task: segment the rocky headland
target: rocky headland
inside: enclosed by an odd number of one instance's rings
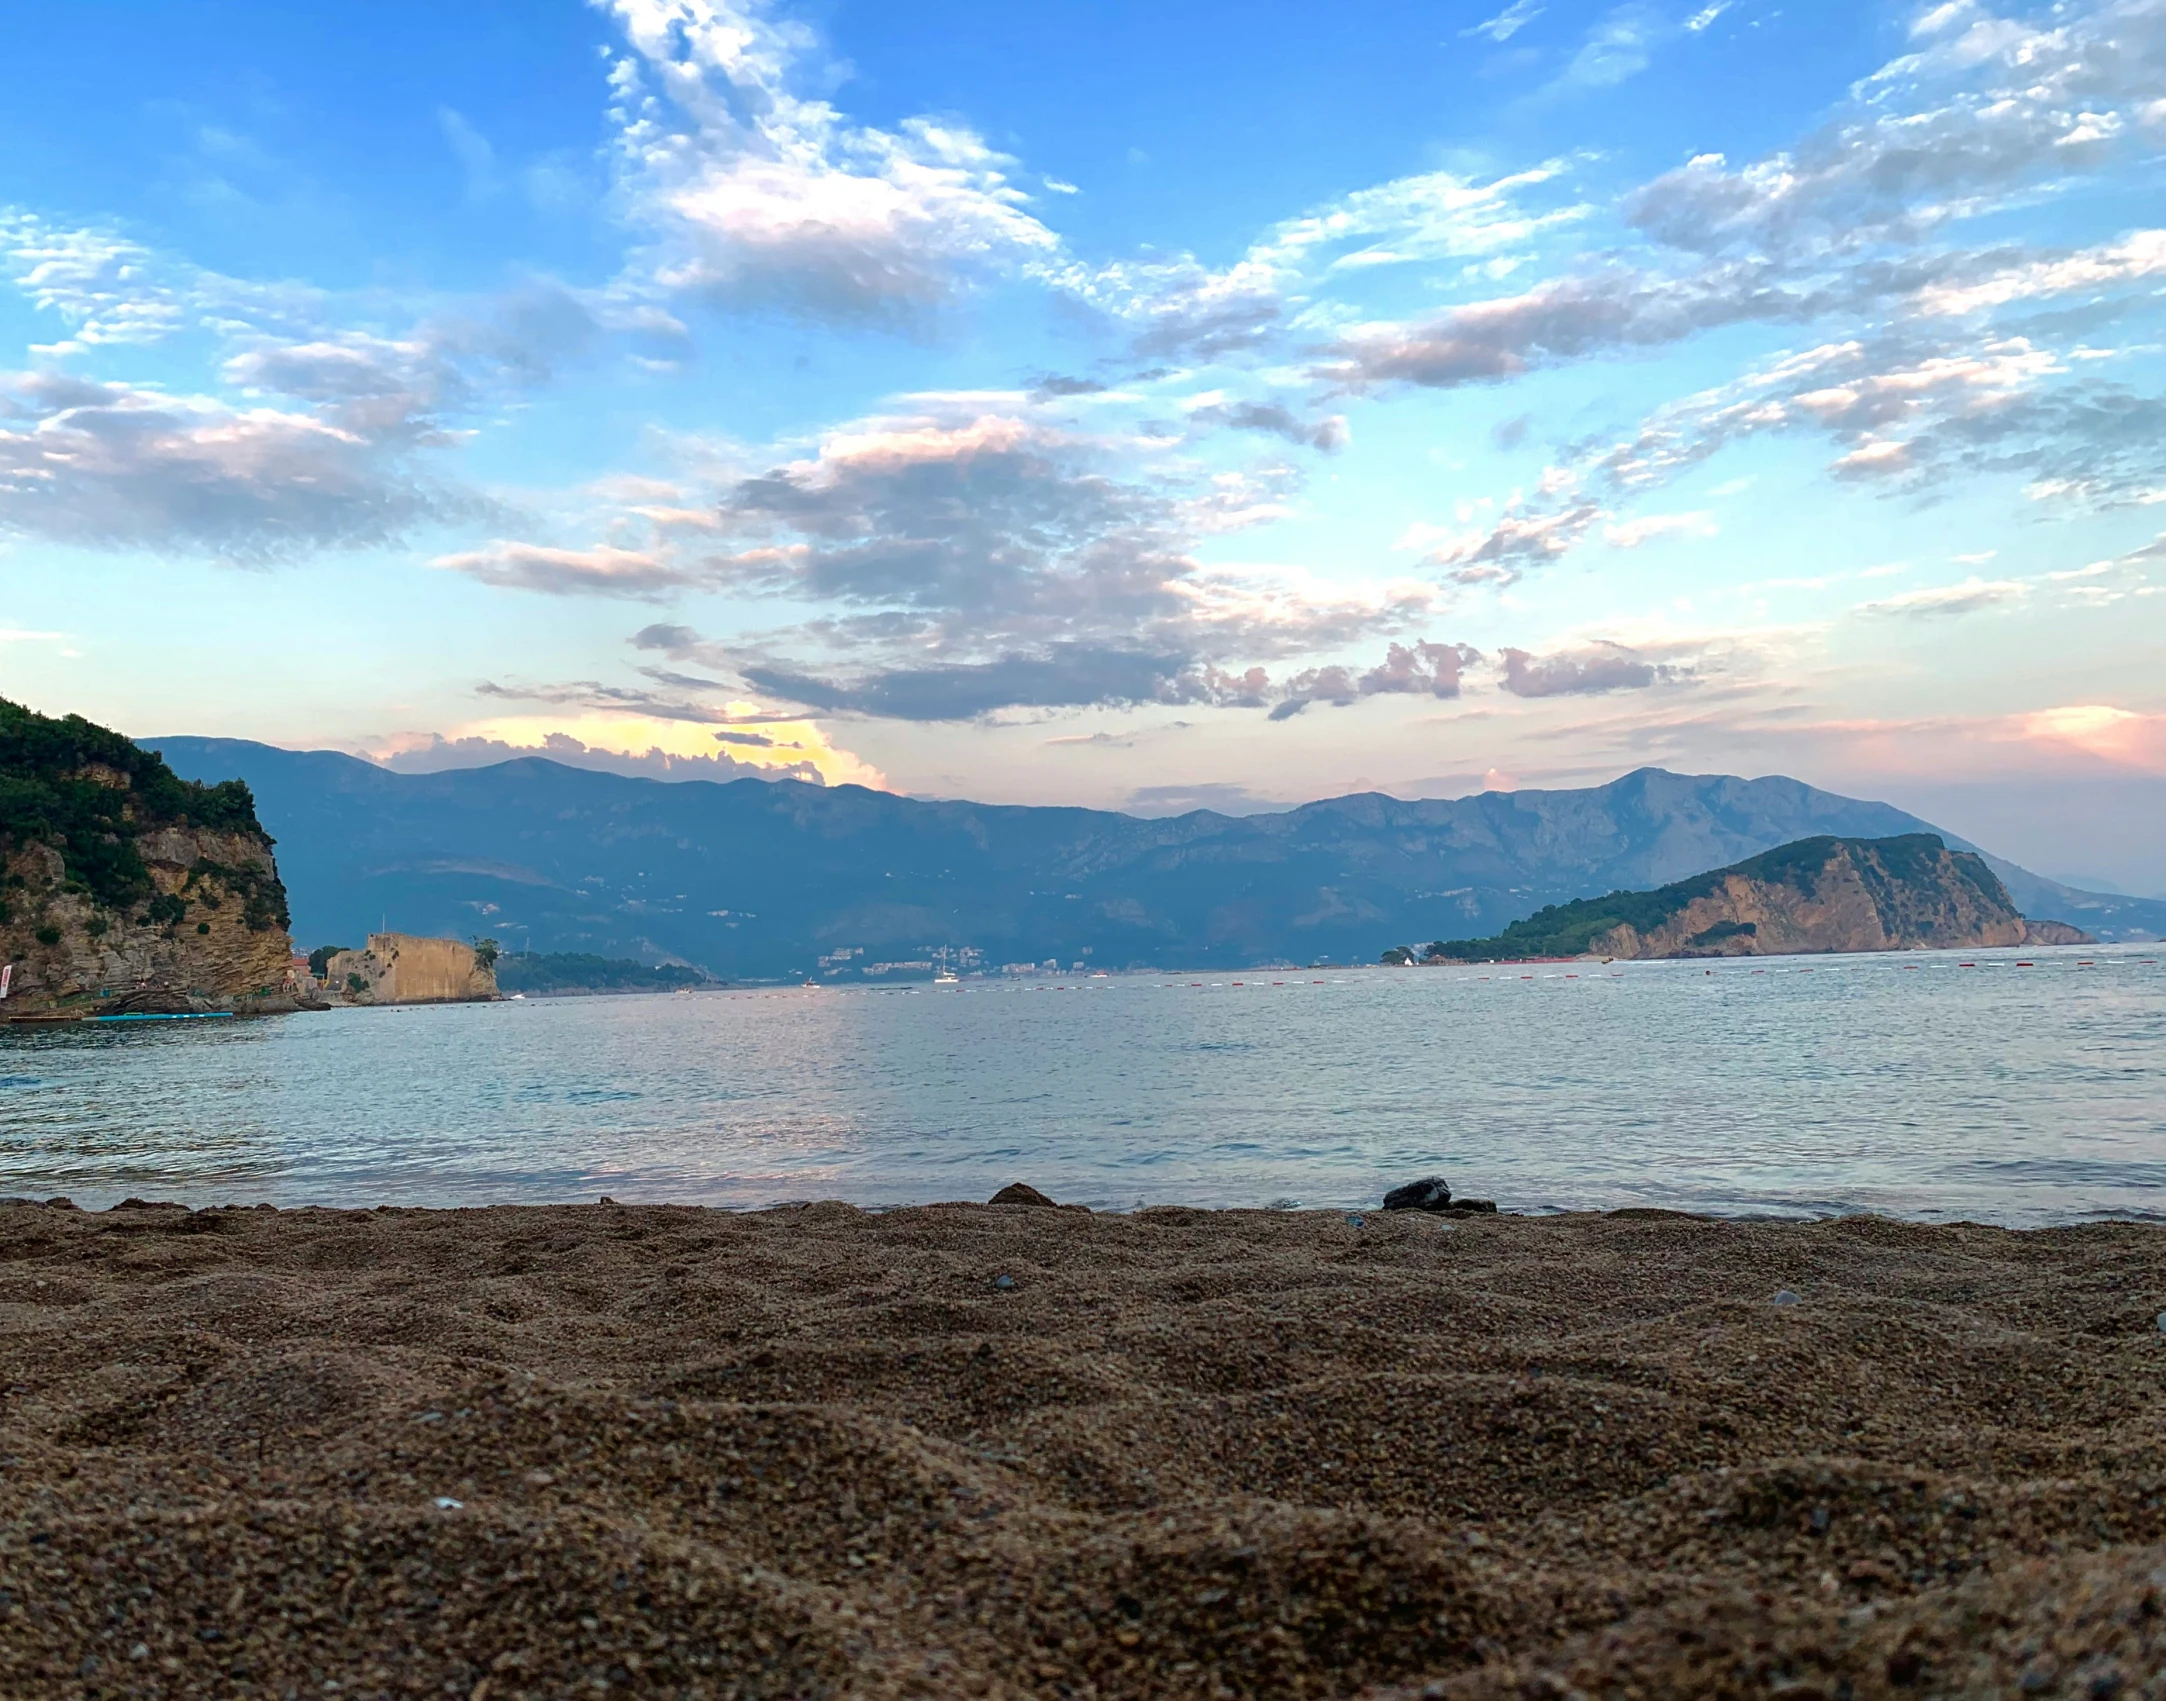
[[[2092,943],[2090,936],[2066,923],[2022,917],[1994,870],[1976,853],[1952,851],[1935,834],[1910,834],[1878,839],[1813,837],[1647,892],[1621,892],[1546,908],[1489,938],[1435,942],[1418,956],[1440,962],[1582,956],[1617,959],[1684,958]],[[1386,960],[1416,961],[1417,952],[1401,949]]]
[[[19,1020],[97,1014],[174,1014],[194,1011],[295,1008],[296,998],[286,893],[248,788],[238,780],[210,786],[178,779],[156,754],[80,717],[50,718],[0,700],[0,961],[9,973],[0,1018]]]

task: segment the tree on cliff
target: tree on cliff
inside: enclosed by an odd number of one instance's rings
[[[487,971],[493,968],[500,954],[499,943],[494,938],[479,937],[474,940],[474,950],[477,963],[482,970]]]
[[[49,845],[62,856],[65,880],[106,908],[123,912],[154,897],[153,885],[137,841],[143,831],[163,825],[181,825],[264,838],[249,787],[237,779],[209,785],[179,779],[158,754],[77,715],[54,719],[0,698],[0,855],[33,842]],[[208,866],[201,871],[247,887],[249,926],[260,929],[288,925],[285,893],[276,880]]]

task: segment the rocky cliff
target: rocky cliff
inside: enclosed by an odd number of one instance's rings
[[[1881,839],[1809,838],[1650,892],[1623,892],[1548,908],[1488,939],[1437,942],[1425,953],[1431,960],[1460,961],[1521,957],[1679,958],[2087,943],[2090,937],[2059,921],[2031,923],[2018,913],[2001,881],[1976,853],[1950,851],[1934,834],[1910,834]]]
[[[337,951],[327,958],[324,984],[329,995],[356,1004],[378,1005],[486,1001],[499,997],[493,970],[494,956],[485,961],[475,948],[456,940],[391,933],[370,934],[366,949]]]
[[[294,1007],[286,894],[247,787],[236,780],[209,786],[178,779],[159,756],[79,717],[53,719],[0,700],[0,961],[11,972],[0,1018]]]

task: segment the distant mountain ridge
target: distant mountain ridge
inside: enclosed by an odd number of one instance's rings
[[[2053,918],[2026,919],[1980,854],[1949,850],[1937,834],[1916,833],[1876,839],[1823,836],[1801,840],[1651,891],[1623,891],[1546,908],[1490,937],[1429,945],[1426,960],[1467,962],[1519,957],[1686,958],[2094,943],[2087,934]]]
[[[1381,939],[1457,938],[1492,932],[1553,902],[1664,884],[1815,834],[1873,838],[1938,829],[1891,806],[1841,797],[1783,777],[1750,780],[1643,769],[1601,787],[1409,801],[1372,793],[1325,800],[1273,815],[1140,818],[1105,811],[915,800],[849,786],[824,788],[788,781],[664,782],[572,769],[538,758],[424,775],[395,774],[337,752],[292,752],[243,740],[148,739],[181,774],[247,780],[274,835],[303,943],[356,938],[386,923],[420,933],[496,935],[508,948],[686,962],[728,979],[805,975],[855,981],[871,964],[925,962],[930,951],[973,952],[982,965],[1243,966],[1269,961],[1371,961]],[[2026,913],[2059,916],[2104,937],[2166,934],[2166,903],[2077,893],[1994,859],[1993,866]]]

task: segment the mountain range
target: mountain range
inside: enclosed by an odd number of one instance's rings
[[[1872,838],[1939,829],[1890,805],[1847,798],[1788,779],[1682,775],[1646,768],[1599,787],[1407,801],[1371,792],[1243,818],[1202,811],[1156,820],[1087,809],[919,800],[857,787],[760,780],[664,782],[572,768],[537,758],[428,774],[398,774],[339,752],[296,752],[247,741],[173,737],[145,740],[186,778],[246,780],[273,836],[301,944],[356,943],[374,928],[500,938],[508,951],[571,951],[692,964],[727,979],[920,973],[944,951],[961,966],[1232,967],[1272,962],[1372,961],[1386,944],[1488,934],[1551,903],[1674,881],[1815,834]],[[2166,902],[2080,892],[1988,857],[2024,914],[2070,921],[2105,940],[2166,935]]]

